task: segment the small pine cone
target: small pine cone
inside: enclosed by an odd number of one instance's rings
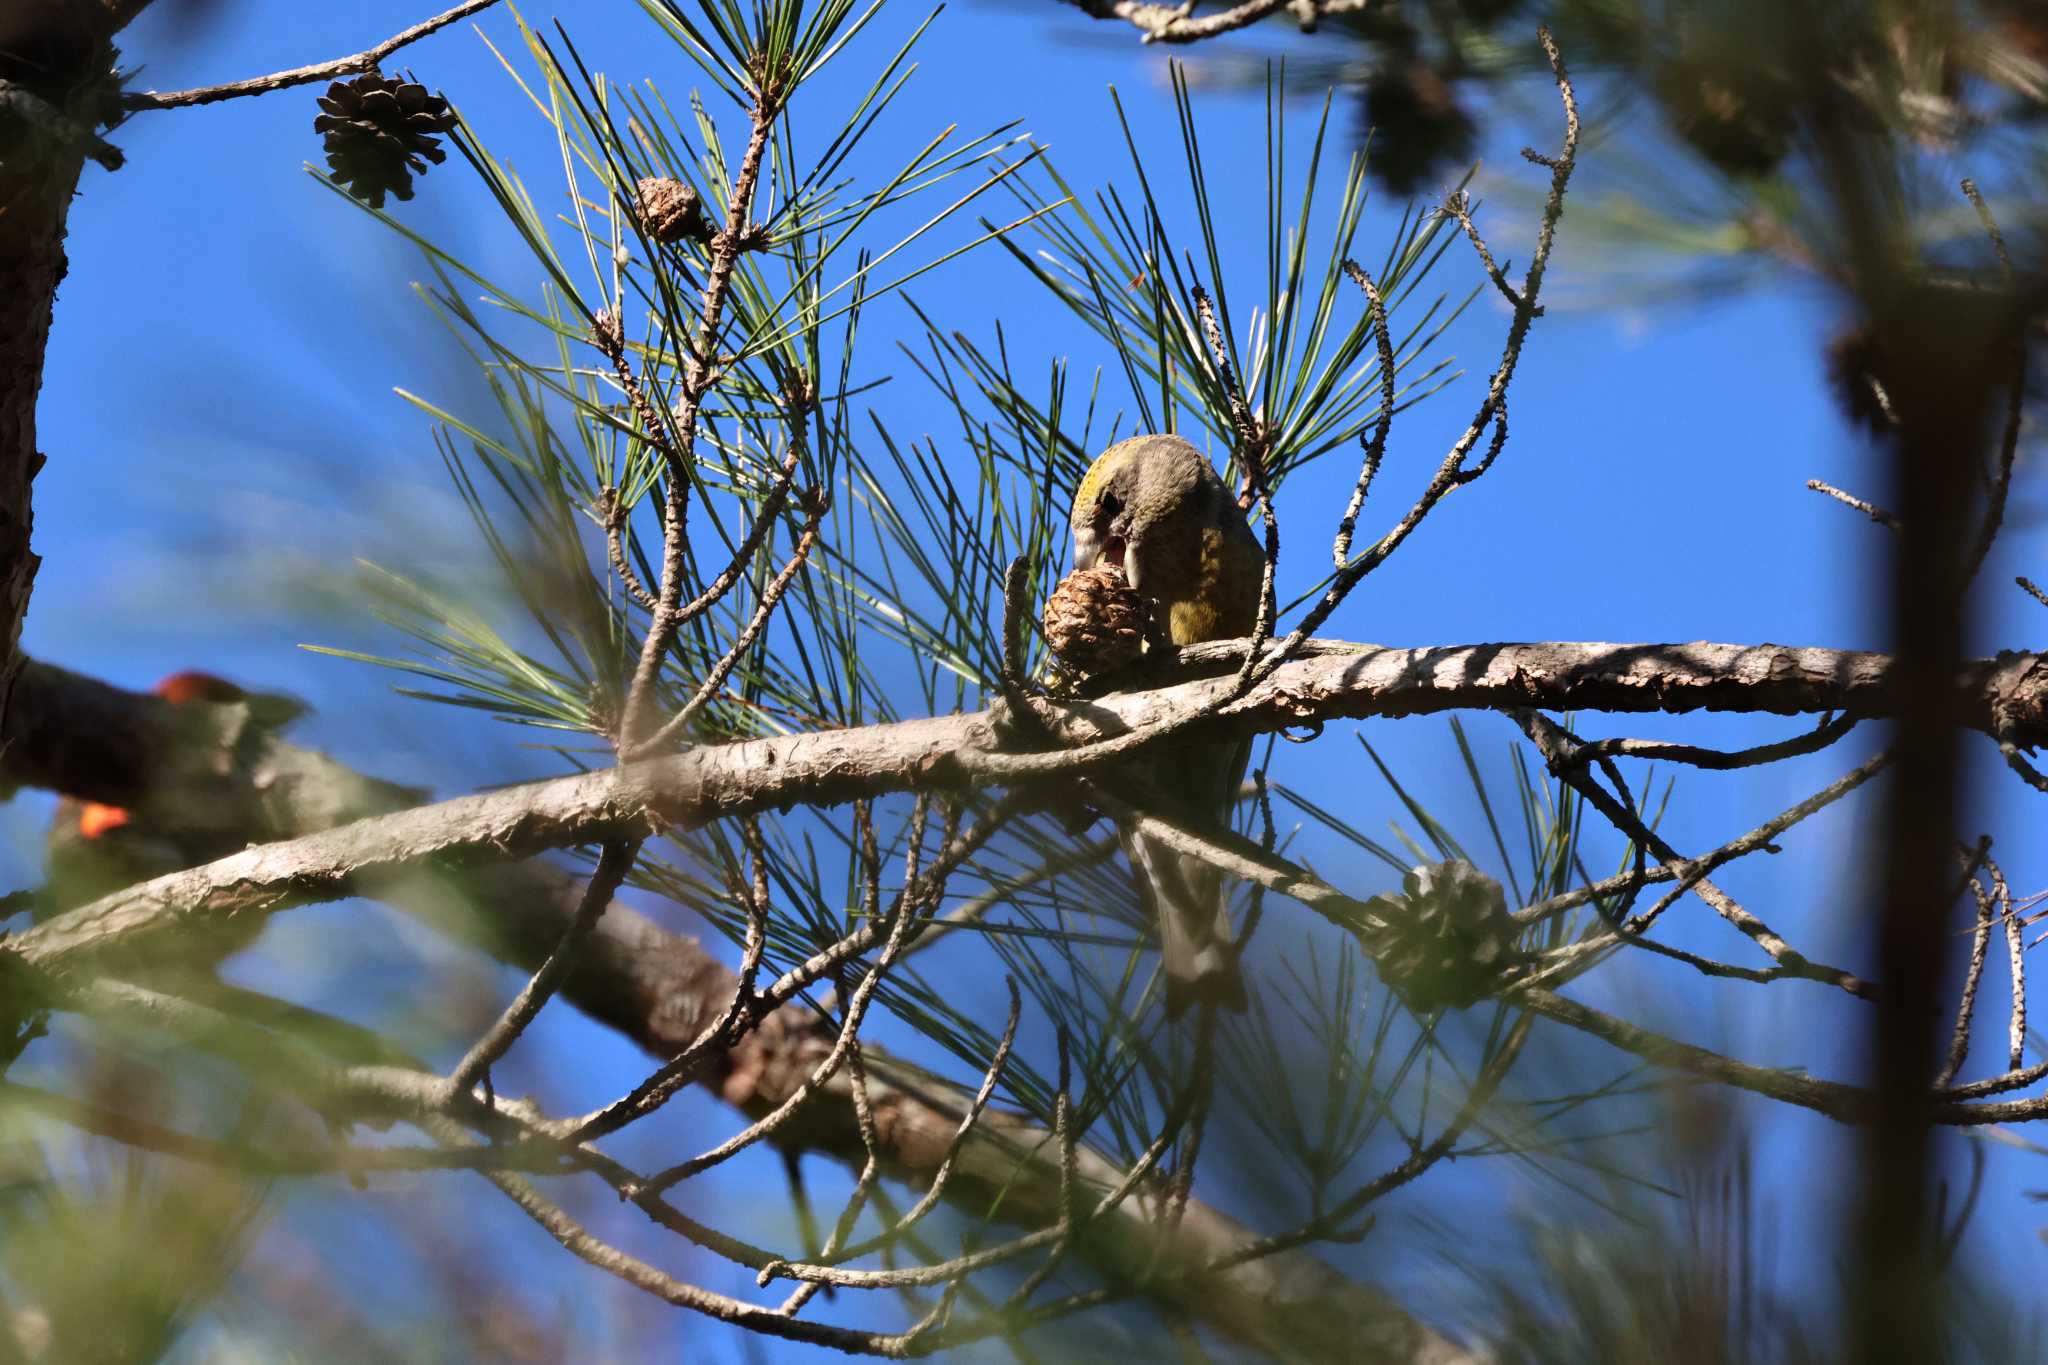
[[[1716,169],[1735,178],[1772,176],[1794,148],[1803,83],[1760,54],[1743,46],[1726,27],[1680,24],[1674,50],[1650,69],[1651,87],[1673,132]]]
[[[1131,588],[1120,569],[1107,567],[1075,571],[1063,578],[1046,601],[1042,619],[1048,646],[1064,666],[1085,676],[1114,672],[1136,660],[1144,650],[1148,614],[1145,600]]]
[[[664,244],[672,244],[687,238],[701,243],[708,242],[712,234],[709,225],[703,216],[700,196],[691,186],[672,178],[645,178],[637,182],[635,192],[637,217],[642,228],[652,240]]]
[[[1825,355],[1828,378],[1842,412],[1855,424],[1875,434],[1889,433],[1896,422],[1888,408],[1888,398],[1877,373],[1878,358],[1871,331],[1866,323],[1840,329],[1827,345]]]
[[[413,198],[412,176],[425,174],[428,162],[439,164],[447,158],[435,135],[450,132],[458,121],[443,97],[412,81],[372,72],[332,84],[317,102],[324,112],[314,120],[314,130],[322,133],[331,175],[350,195],[374,208],[382,208],[388,192],[403,201]]]
[[[1501,885],[1465,861],[1455,860],[1419,866],[1404,875],[1402,894],[1375,896],[1366,904],[1383,923],[1362,932],[1363,944],[1374,958],[1381,978],[1417,1010],[1467,1007],[1493,994],[1505,970],[1519,962],[1519,926],[1507,910]]]
[[[1368,167],[1373,176],[1397,194],[1414,194],[1451,164],[1468,160],[1477,129],[1450,82],[1427,62],[1383,62],[1369,77],[1364,91],[1363,120],[1371,138]]]

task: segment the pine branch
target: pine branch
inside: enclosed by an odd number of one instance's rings
[[[1210,678],[1069,705],[1053,726],[1069,749],[1027,755],[1002,752],[1003,714],[993,711],[710,746],[617,769],[537,782],[357,821],[343,827],[258,847],[116,893],[26,932],[11,947],[34,964],[52,966],[165,933],[246,923],[286,908],[380,890],[418,874],[519,861],[547,850],[647,835],[665,825],[688,827],[792,804],[828,806],[895,791],[930,792],[1081,777],[1121,760],[1157,734],[1173,733],[1234,686],[1230,678]],[[1243,733],[1275,732],[1342,718],[1413,715],[1467,709],[1893,714],[1895,666],[1886,655],[1810,648],[1716,644],[1497,644],[1407,650],[1324,641],[1207,723]],[[2048,659],[2010,654],[1966,664],[1957,680],[1958,714],[1972,727],[2013,746],[2048,742]],[[1182,662],[1232,661],[1242,648],[1229,642],[1181,652]]]

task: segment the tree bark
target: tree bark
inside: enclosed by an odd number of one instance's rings
[[[39,562],[31,548],[33,480],[45,457],[38,448],[36,414],[57,290],[68,269],[64,247],[69,207],[88,153],[113,166],[119,156],[97,139],[97,127],[114,112],[114,36],[149,0],[11,0],[0,8],[0,717],[6,717],[21,664],[19,641]]]

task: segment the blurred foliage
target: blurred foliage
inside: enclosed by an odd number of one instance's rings
[[[1355,135],[1371,147],[1370,174],[1395,193],[1433,195],[1461,178],[1487,135],[1506,135],[1540,117],[1544,68],[1524,37],[1539,21],[1552,29],[1590,97],[1588,182],[1573,215],[1573,249],[1611,278],[1587,303],[1641,302],[1646,288],[1688,303],[1788,269],[1845,284],[1845,224],[1834,210],[1819,130],[1849,128],[1889,144],[1916,230],[1933,250],[1978,260],[1986,255],[1976,215],[1954,193],[1957,175],[1977,177],[2022,260],[2037,260],[2048,167],[2041,131],[2048,116],[2048,10],[2034,0],[1548,0],[1433,0],[1323,16],[1317,32],[1285,46],[1293,86],[1345,90],[1356,111]],[[1228,38],[1200,46],[1189,59],[1197,82],[1249,87],[1260,83],[1267,58]]]

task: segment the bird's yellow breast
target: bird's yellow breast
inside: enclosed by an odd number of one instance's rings
[[[1176,646],[1250,635],[1255,623],[1263,575],[1263,558],[1248,538],[1231,536],[1221,528],[1207,527],[1201,532],[1199,565],[1185,594],[1176,594],[1166,600],[1169,637]]]

